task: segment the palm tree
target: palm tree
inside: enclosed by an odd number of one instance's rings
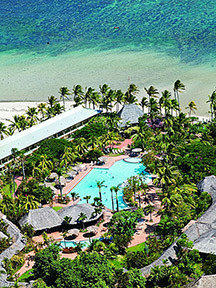
[[[81,222],[83,226],[83,231],[85,229],[84,225],[84,221],[87,219],[87,215],[85,213],[81,212],[78,217],[78,222]]]
[[[116,106],[116,112],[120,111],[119,110],[119,105],[121,105],[124,100],[124,95],[122,91],[121,90],[117,90],[116,93],[116,104],[115,102]]]
[[[216,96],[216,91],[215,89],[211,95],[208,95],[209,99],[207,102],[208,103],[210,103],[210,110],[211,116],[211,120],[213,120],[213,117],[214,119],[216,113],[215,112]]]
[[[84,243],[79,242],[77,243],[76,244],[75,250],[79,255],[82,251],[83,246],[84,248]]]
[[[60,98],[63,102],[64,109],[65,111],[65,99],[69,99],[68,96],[71,95],[70,90],[66,87],[61,87],[58,93],[60,94]]]
[[[79,198],[79,194],[75,192],[71,192],[71,196],[73,201],[74,201]]]
[[[157,96],[159,93],[157,89],[153,86],[151,86],[148,88],[144,87],[144,89],[149,97],[149,101],[150,103],[150,98],[155,98],[159,97]]]
[[[67,230],[62,233],[62,234],[64,241],[65,249],[66,247],[66,243],[65,238],[69,237],[68,236],[68,231]]]
[[[4,135],[8,135],[8,131],[6,125],[2,122],[0,122],[0,139],[3,140],[4,139]]]
[[[93,92],[91,98],[91,103],[93,104],[93,108],[94,110],[96,106],[101,102],[100,95],[99,96],[98,92]]]
[[[109,90],[107,95],[103,97],[102,101],[102,105],[103,107],[106,111],[107,113],[110,109],[111,112],[113,105],[114,100],[115,102],[116,96],[116,92],[113,90],[111,89]]]
[[[102,184],[106,181],[104,180],[102,181],[96,181],[97,186],[99,190],[99,193],[100,201],[102,201],[101,188],[106,186]]]
[[[174,84],[174,89],[173,87],[174,93],[175,100],[176,98],[179,104],[179,109],[180,107],[180,102],[179,93],[181,93],[185,90],[185,86],[180,80],[176,80],[176,82]]]
[[[17,150],[17,156],[19,159],[21,163],[22,170],[23,176],[23,180],[25,180],[25,167],[24,167],[26,156],[25,155],[25,151],[24,150],[20,151]]]
[[[196,105],[194,101],[190,101],[188,105],[185,109],[189,109],[189,116],[191,116],[192,111],[194,114],[196,109],[197,111],[197,109]]]
[[[128,88],[128,89],[125,94],[124,101],[127,104],[132,104],[137,102],[137,100],[136,96],[139,91],[138,87],[134,84],[130,84]]]
[[[152,205],[150,204],[146,206],[145,209],[146,213],[149,213],[150,215],[150,221],[152,221],[152,214],[155,209],[156,208]]]
[[[144,108],[149,106],[148,105],[147,97],[143,97],[139,105],[142,107],[142,111],[144,112]]]
[[[58,176],[58,180],[59,184],[58,183],[59,186],[61,198],[62,200],[63,194],[61,182],[61,178],[60,178],[63,174],[63,169],[59,167],[56,169],[56,172]]]
[[[55,106],[58,102],[57,98],[55,96],[52,96],[48,97],[48,104],[51,108]]]
[[[19,123],[20,129],[21,131],[25,130],[30,126],[35,124],[31,124],[31,120],[30,122],[27,121],[25,116],[23,115],[22,114],[19,118]]]
[[[92,211],[92,215],[90,215],[94,218],[95,217],[99,214],[101,214],[102,210],[102,208],[100,207],[95,207],[93,213]]]
[[[7,120],[12,123],[9,125],[13,130],[13,131],[18,130],[18,132],[22,131],[20,129],[20,116],[18,115],[14,115],[13,118],[13,120]]]
[[[83,104],[84,96],[84,94],[83,89],[81,85],[77,85],[75,86],[74,84],[73,88],[73,92],[74,98],[75,104],[76,102],[75,106],[78,106]]]
[[[15,194],[15,174],[16,166],[17,162],[16,164],[17,157],[19,153],[18,149],[16,148],[12,148],[11,150],[11,154],[13,158],[13,185],[14,191],[13,191]]]
[[[120,190],[119,185],[117,186],[112,186],[112,188],[116,194],[116,209],[118,213],[119,210],[118,196],[118,191]]]
[[[101,85],[103,86],[99,85],[100,92],[103,98],[107,95],[110,89],[110,87],[106,84]]]
[[[45,177],[43,176],[47,176],[46,174],[50,175],[49,174],[50,170],[54,169],[53,168],[53,162],[50,160],[49,160],[47,155],[41,155],[39,161],[39,163],[37,167],[37,171],[40,172],[40,176]]]
[[[92,196],[88,195],[82,198],[85,199],[87,203],[88,203],[91,197]]]
[[[60,167],[66,166],[65,167],[67,170],[68,164],[71,165],[76,158],[76,155],[71,147],[65,147],[64,152],[64,153],[61,158]]]
[[[161,106],[165,109],[165,115],[166,117],[169,113],[170,115],[171,103],[172,103],[171,100],[171,93],[167,90],[166,90],[162,92],[162,97],[160,99],[161,101],[160,102]]]
[[[45,116],[45,114],[47,107],[46,103],[40,103],[40,105],[39,103],[37,107],[38,109],[38,113],[42,114],[41,115],[41,117],[40,121],[42,122],[44,120]]]
[[[84,98],[85,100],[85,106],[87,109],[87,102],[89,105],[89,109],[90,107],[92,102],[92,98],[95,98],[93,97],[94,89],[92,88],[90,86],[85,94]]]
[[[112,211],[114,211],[114,203],[113,194],[114,186],[113,186],[111,187],[110,188],[111,195],[112,207]]]
[[[153,121],[154,118],[156,118],[157,114],[158,116],[159,110],[157,101],[153,98],[151,97],[148,106],[149,104],[148,108],[149,106],[149,113],[151,121]]]
[[[39,205],[39,201],[38,203],[35,199],[35,196],[31,195],[23,196],[22,195],[18,196],[19,199],[23,210],[24,210],[27,214],[30,209],[37,209]]]
[[[29,120],[29,126],[31,127],[37,123],[38,119],[37,115],[38,113],[37,108],[35,107],[28,107],[28,108],[27,112],[26,110],[27,120]]]
[[[64,219],[64,224],[69,225],[72,220],[72,217],[70,216],[65,216]]]

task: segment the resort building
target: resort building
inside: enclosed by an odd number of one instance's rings
[[[120,127],[124,127],[130,125],[137,125],[139,121],[138,122],[139,117],[143,116],[144,112],[137,106],[139,105],[133,104],[124,104],[122,108],[118,113],[118,115],[121,119],[119,125]]]
[[[79,218],[82,213],[86,215],[86,219],[82,221],[88,225],[95,223],[103,214],[102,212],[98,214],[94,213],[95,207],[90,204],[84,203],[85,204],[80,204],[68,206],[63,208],[56,212],[53,208],[49,207],[40,208],[31,210],[25,215],[20,219],[19,224],[21,227],[26,224],[31,225],[36,233],[39,234],[48,229],[51,230],[61,230],[62,226],[66,224],[72,226],[72,227],[76,226],[80,226]],[[65,216],[70,217],[70,223],[65,223]]]
[[[65,138],[70,139],[72,133],[77,129],[79,129],[90,119],[101,112],[100,110],[87,109],[79,106],[68,111],[54,117],[32,127],[20,132],[13,135],[0,141],[0,169],[3,168],[6,163],[10,161],[12,157],[11,152],[12,148],[16,148],[20,151],[25,149],[25,151],[29,154],[38,148],[41,142],[42,141],[49,138]]]

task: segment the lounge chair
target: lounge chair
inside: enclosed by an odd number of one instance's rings
[[[110,153],[110,149],[108,147],[107,149],[107,153]]]

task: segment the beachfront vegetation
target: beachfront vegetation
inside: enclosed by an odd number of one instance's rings
[[[77,163],[96,161],[103,154],[104,148],[108,145],[112,146],[118,141],[131,137],[133,141],[131,148],[142,148],[145,153],[141,159],[151,174],[155,175],[153,183],[157,190],[157,195],[162,203],[159,211],[149,200],[149,187],[145,183],[145,175],[130,177],[124,187],[124,198],[133,207],[135,211],[118,211],[118,195],[119,187],[110,187],[110,193],[114,209],[114,193],[116,197],[116,212],[110,220],[108,231],[104,243],[98,240],[91,243],[87,253],[82,252],[82,247],[78,244],[75,250],[80,254],[75,260],[65,259],[59,259],[59,248],[51,244],[48,240],[44,242],[48,247],[35,255],[34,278],[43,278],[35,283],[35,287],[90,287],[173,287],[173,282],[179,287],[198,277],[208,270],[207,263],[211,263],[215,272],[215,257],[204,258],[197,250],[187,250],[193,246],[184,235],[177,243],[178,250],[176,255],[177,261],[173,266],[164,265],[160,267],[154,267],[146,282],[137,269],[146,266],[155,260],[175,241],[179,238],[185,225],[191,220],[195,220],[205,212],[211,203],[211,196],[204,192],[200,194],[196,186],[197,182],[210,175],[216,175],[216,145],[216,123],[214,119],[211,123],[197,123],[195,118],[187,116],[180,110],[180,94],[185,88],[184,84],[178,80],[174,85],[174,100],[168,90],[163,91],[161,96],[155,87],[144,88],[148,96],[143,98],[139,104],[144,111],[147,107],[149,111],[139,118],[139,122],[136,127],[129,124],[121,129],[118,124],[119,118],[115,112],[109,112],[115,105],[117,111],[122,103],[138,103],[136,97],[138,90],[136,85],[131,84],[125,93],[113,90],[105,84],[100,87],[100,92],[88,88],[86,92],[78,85],[74,87],[73,92],[76,105],[83,105],[87,107],[99,107],[107,112],[91,119],[87,125],[73,133],[70,140],[60,139],[49,139],[42,142],[38,150],[27,156],[14,149],[12,162],[6,165],[5,174],[1,176],[1,180],[9,187],[10,193],[3,193],[3,198],[0,202],[0,209],[11,221],[17,224],[20,218],[31,209],[35,209],[41,204],[52,202],[53,193],[51,188],[43,186],[52,171],[57,174],[58,182],[57,188],[61,193],[61,176],[66,175]],[[161,217],[159,222],[141,248],[133,251],[127,249],[136,231],[138,219],[143,217],[143,211],[134,207],[141,207],[141,203],[146,203],[144,213],[152,218],[156,213]],[[55,97],[50,96],[48,109],[40,104],[40,114],[34,109],[29,109],[25,120],[22,116],[22,124],[9,127],[16,127],[20,131],[27,127],[23,124],[29,121],[28,128],[38,122],[51,117],[46,116],[60,106]],[[98,195],[97,199],[86,198],[86,201],[94,200],[95,210],[93,215],[101,213],[102,208],[101,189],[104,181],[97,181]],[[216,114],[214,91],[210,99],[210,105],[212,117]],[[23,177],[22,184],[16,189],[15,176]],[[86,216],[83,212],[79,217],[79,222],[84,225]],[[69,90],[60,90],[62,99],[69,95]],[[34,232],[30,228],[25,231],[25,235],[31,238]],[[189,103],[189,116],[195,109],[194,103]],[[123,272],[119,267],[128,268],[129,272]],[[78,195],[72,194],[72,198],[76,199]],[[60,194],[59,201],[64,197]],[[39,121],[38,115],[42,116]]]

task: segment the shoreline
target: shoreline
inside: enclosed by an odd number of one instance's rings
[[[61,86],[67,87],[71,90],[74,85],[79,84],[85,87],[91,87],[97,91],[99,85],[107,84],[113,89],[120,89],[125,93],[130,83],[135,83],[138,87],[140,91],[136,98],[140,99],[146,95],[144,88],[152,85],[157,88],[160,93],[166,89],[172,92],[174,83],[178,78],[185,84],[186,89],[181,95],[181,106],[183,110],[191,100],[195,101],[198,109],[197,113],[208,117],[209,106],[206,102],[208,99],[208,95],[212,93],[216,76],[216,63],[202,63],[195,65],[188,63],[182,63],[179,58],[152,50],[138,51],[125,51],[122,49],[115,49],[107,51],[89,51],[69,52],[53,57],[46,55],[5,55],[2,59],[0,66],[0,79],[1,93],[0,98],[1,104],[9,102],[23,103],[28,102],[42,102],[47,101],[48,96],[54,95],[55,97],[59,97],[58,91]]]
[[[47,101],[0,101],[0,122],[2,122],[6,125],[10,124],[10,121],[7,120],[12,120],[14,115],[21,115],[25,113],[29,106],[30,107],[38,107],[36,106],[40,103],[47,103]],[[198,117],[200,122],[209,121],[210,121],[211,116],[202,115],[198,115],[194,114],[190,116],[197,117]],[[71,104],[72,106],[74,102],[72,100],[70,101],[65,101],[66,109],[67,110],[72,109]],[[182,112],[186,113],[187,115],[189,114],[184,111]],[[115,112],[115,107],[114,110]]]

